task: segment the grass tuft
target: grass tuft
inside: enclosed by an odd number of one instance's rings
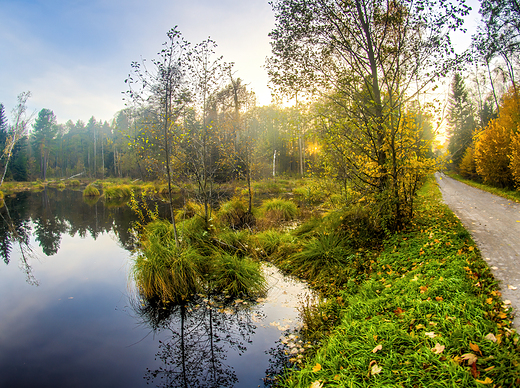
[[[87,185],[83,192],[83,196],[86,197],[96,197],[100,195],[100,193],[98,189],[95,186],[91,185]]]
[[[259,263],[252,260],[249,258],[225,253],[215,258],[214,267],[211,279],[211,283],[216,291],[223,292],[233,296],[246,295],[250,296],[263,294],[266,290],[266,282]]]

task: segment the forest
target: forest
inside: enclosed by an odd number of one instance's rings
[[[81,177],[95,180],[110,177],[123,177],[147,181],[172,179],[177,185],[189,182],[204,186],[231,180],[263,179],[274,175],[328,177],[351,187],[361,197],[379,202],[375,197],[393,198],[384,210],[397,219],[409,217],[418,181],[445,163],[461,175],[493,185],[513,188],[520,183],[520,139],[517,132],[519,105],[515,76],[518,59],[518,9],[516,2],[482,1],[480,11],[481,20],[470,47],[461,54],[454,54],[450,33],[461,29],[470,8],[463,3],[395,2],[355,2],[348,6],[333,2],[315,1],[303,3],[295,0],[273,2],[277,24],[271,35],[273,53],[266,63],[274,95],[296,101],[291,108],[278,105],[256,106],[254,91],[249,90],[246,80],[238,79],[231,63],[218,56],[216,43],[210,39],[195,45],[188,43],[176,28],[171,29],[156,59],[132,63],[125,92],[126,109],[116,113],[110,123],[95,120],[60,123],[51,109],[43,108],[38,113],[28,114],[26,104],[31,92],[22,92],[9,120],[4,104],[0,104],[0,139],[2,180],[27,181]],[[451,74],[452,80],[447,101],[434,100],[432,92]]]
[[[137,253],[130,273],[143,306],[169,311],[174,306],[184,306],[196,295],[221,295],[254,298],[267,290],[259,263],[268,260],[284,272],[302,278],[318,292],[321,300],[301,306],[302,326],[298,348],[287,352],[280,364],[285,367],[274,383],[286,387],[358,386],[373,387],[402,386],[520,386],[520,347],[510,308],[502,299],[497,283],[471,237],[453,213],[441,203],[432,175],[445,170],[495,187],[520,189],[520,97],[516,82],[520,49],[520,7],[517,0],[480,0],[479,23],[468,49],[455,51],[453,33],[462,31],[471,8],[462,0],[272,0],[275,23],[270,35],[272,52],[265,65],[276,101],[291,100],[293,105],[256,106],[255,93],[238,75],[232,62],[226,62],[210,38],[194,45],[186,40],[177,27],[170,29],[155,58],[131,62],[123,91],[126,108],[114,114],[113,121],[59,122],[52,109],[44,108],[32,115],[26,110],[30,92],[21,93],[10,117],[0,104],[0,187],[9,181],[62,181],[80,179],[89,184],[82,195],[87,204],[90,188],[95,205],[102,188],[109,205],[107,178],[126,178],[127,204],[139,221],[129,231]],[[161,201],[169,204],[169,216],[155,212],[144,187],[136,188],[138,182],[155,182],[165,188]],[[229,195],[216,202],[215,191],[226,185]],[[174,206],[174,194],[183,193],[182,208]],[[279,195],[261,196],[271,184]]]

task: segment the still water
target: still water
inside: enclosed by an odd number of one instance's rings
[[[303,295],[309,293],[303,284],[283,276],[273,267],[264,267],[270,286],[267,298],[255,302],[237,301],[225,304],[220,300],[208,300],[202,297],[187,307],[155,308],[138,299],[129,278],[133,241],[128,229],[134,217],[128,206],[107,206],[102,201],[86,204],[80,191],[46,189],[38,193],[20,193],[5,199],[5,206],[1,209],[0,248],[0,387],[133,387],[150,386],[173,387],[252,387],[265,386],[263,380],[283,331],[298,326],[297,306]]]

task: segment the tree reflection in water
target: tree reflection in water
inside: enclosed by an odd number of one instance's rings
[[[29,260],[35,257],[35,255],[29,243],[30,239],[28,221],[26,220],[21,220],[21,222],[14,222],[9,211],[7,204],[4,201],[0,210],[0,216],[2,220],[0,228],[0,253],[6,265],[9,264],[13,243],[17,245],[20,253],[20,267],[26,276],[26,283],[37,286],[39,285],[38,281],[33,274]]]
[[[206,298],[199,296],[194,300],[182,305],[171,305],[152,300],[136,299],[131,303],[142,323],[148,325],[154,333],[166,330],[170,332],[168,342],[160,341],[156,358],[163,363],[156,371],[148,369],[145,378],[148,382],[161,387],[189,387],[204,388],[231,387],[239,381],[232,366],[226,364],[227,354],[232,351],[242,354],[246,351],[256,328],[252,318],[252,304],[240,300],[230,301],[220,297]]]

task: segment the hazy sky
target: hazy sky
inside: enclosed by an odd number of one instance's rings
[[[218,43],[217,54],[222,55],[227,62],[235,62],[236,75],[244,80],[257,95],[258,105],[270,104],[271,98],[266,71],[263,67],[270,50],[268,34],[274,26],[274,15],[267,0],[0,0],[0,103],[4,104],[9,117],[17,95],[23,91],[32,91],[29,110],[52,109],[61,124],[69,119],[86,121],[92,116],[99,120],[111,120],[115,113],[124,107],[122,92],[126,90],[124,81],[130,70],[130,63],[141,58],[151,59],[156,57],[169,29],[177,25],[184,37],[193,44],[210,37]],[[459,44],[470,36],[455,39]],[[469,0],[470,5],[478,5],[477,0]]]
[[[156,57],[166,39],[166,32],[176,25],[186,39],[194,44],[210,37],[218,43],[217,54],[222,55],[227,62],[235,62],[236,76],[242,78],[256,94],[259,105],[269,104],[271,100],[266,71],[262,68],[270,51],[268,34],[274,26],[274,14],[266,0],[0,0],[0,103],[4,104],[8,117],[19,92],[30,90],[32,94],[28,104],[31,110],[52,109],[62,124],[69,119],[86,121],[92,116],[109,121],[119,109],[125,108],[121,92],[126,91],[124,81],[130,70],[130,63],[143,57],[149,60]]]

